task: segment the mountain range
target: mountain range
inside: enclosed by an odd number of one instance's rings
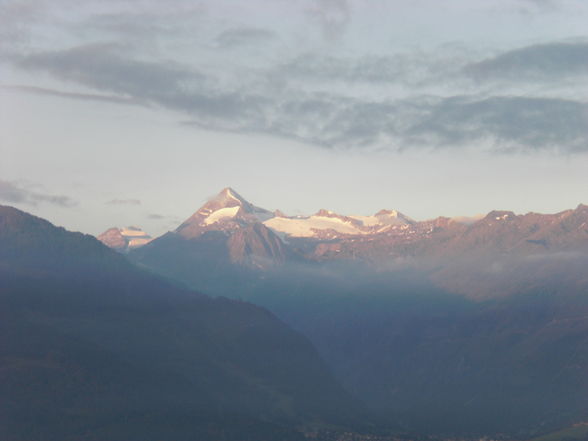
[[[258,208],[227,187],[176,229],[127,254],[132,262],[174,282],[213,295],[243,299],[264,306],[308,337],[348,391],[363,400],[380,421],[393,421],[409,433],[450,436],[502,436],[522,439],[588,419],[588,382],[583,374],[588,368],[588,207],[584,205],[555,214],[518,214],[496,210],[478,218],[440,218],[417,222],[394,210],[383,210],[372,216],[343,216],[324,209],[312,216],[291,216]]]
[[[495,211],[476,219],[438,219],[418,222],[390,209],[371,216],[343,216],[323,209],[313,216],[291,216],[258,208],[227,187],[174,230],[150,241],[138,227],[114,230],[101,237],[113,250],[91,236],[67,231],[12,207],[0,207],[0,438],[11,441],[40,440],[298,440],[325,430],[336,434],[346,430],[401,434],[405,437],[525,439],[588,421],[588,207],[584,205],[552,215]],[[131,245],[133,238],[145,238],[144,244]],[[325,435],[322,439],[340,439],[342,435]]]
[[[500,286],[505,272],[520,278],[519,285],[532,282],[524,278],[528,267],[542,264],[546,272],[565,271],[565,260],[584,253],[588,248],[588,206],[580,204],[577,208],[554,214],[532,213],[517,215],[509,211],[493,211],[477,218],[438,218],[418,222],[395,210],[382,210],[372,216],[345,216],[323,209],[311,216],[287,216],[279,211],[271,212],[250,203],[231,188],[225,188],[174,230],[152,241],[144,248],[135,247],[131,258],[175,279],[191,284],[197,279],[200,287],[205,283],[199,270],[190,269],[196,261],[208,280],[217,280],[216,273],[222,278],[223,267],[227,265],[236,273],[248,273],[291,264],[316,266],[321,263],[338,262],[352,262],[382,271],[405,269],[426,270],[428,278],[440,287],[471,297],[490,298],[508,293],[509,287]],[[105,233],[98,238],[108,245],[121,250],[119,243],[113,246]]]
[[[276,235],[285,246],[302,253],[302,257],[315,260],[357,258],[381,262],[390,261],[390,257],[456,256],[472,250],[479,254],[491,252],[526,254],[566,250],[584,246],[588,229],[587,217],[588,206],[580,204],[577,208],[554,214],[529,213],[524,215],[517,215],[510,211],[493,211],[484,216],[451,218],[441,217],[424,221],[415,221],[398,211],[383,209],[371,216],[343,215],[324,209],[310,216],[288,216],[279,210],[273,212],[253,205],[228,186],[200,208],[172,233],[186,239],[197,239],[211,232],[222,232],[227,237],[258,224],[258,232],[264,230],[261,224]],[[124,237],[128,240],[137,237],[143,239],[129,244],[130,248],[137,248],[150,242],[151,237],[136,227],[109,229],[97,238],[112,248],[123,249],[127,245],[113,238]],[[314,247],[303,246],[312,242]]]

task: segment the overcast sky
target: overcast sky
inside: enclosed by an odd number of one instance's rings
[[[0,1],[0,203],[18,207],[75,230],[96,234],[111,226],[137,225],[156,235],[172,229],[224,186],[231,186],[256,205],[293,214],[310,214],[322,207],[346,214],[371,214],[383,208],[396,209],[416,219],[484,213],[494,209],[554,212],[588,202],[588,3],[584,0],[266,0],[106,0],[81,2],[72,0]]]

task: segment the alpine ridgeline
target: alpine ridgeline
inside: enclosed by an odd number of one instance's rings
[[[161,274],[208,293],[246,299],[267,307],[288,323],[307,334],[346,386],[385,418],[399,422],[409,431],[448,436],[495,435],[525,438],[588,419],[588,320],[588,207],[584,205],[554,214],[518,214],[508,211],[495,211],[473,218],[439,218],[417,222],[394,210],[383,210],[372,216],[344,216],[324,209],[311,216],[290,216],[257,208],[227,188],[177,229],[128,254],[130,258]]]

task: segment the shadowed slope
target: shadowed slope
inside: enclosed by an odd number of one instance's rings
[[[299,439],[293,428],[305,425],[343,423],[359,410],[356,404],[337,384],[306,339],[288,328],[267,311],[249,304],[221,298],[213,299],[174,287],[133,267],[124,258],[89,236],[68,232],[49,223],[9,207],[0,207],[0,414],[2,421],[0,437],[5,440],[118,440]]]

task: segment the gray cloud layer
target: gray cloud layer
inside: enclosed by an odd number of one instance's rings
[[[484,144],[487,148],[503,152],[525,150],[530,151],[546,149],[568,153],[588,150],[588,108],[585,102],[566,99],[507,95],[496,96],[458,95],[452,97],[418,96],[402,99],[387,98],[377,99],[358,98],[325,91],[301,91],[289,86],[289,73],[295,77],[307,75],[321,81],[337,73],[345,81],[360,80],[383,83],[408,76],[405,62],[373,59],[372,63],[346,70],[342,60],[324,59],[304,66],[297,59],[291,67],[268,73],[267,84],[233,89],[222,88],[211,77],[190,67],[176,63],[137,60],[122,54],[119,46],[102,44],[76,47],[68,50],[35,53],[21,58],[18,64],[25,69],[46,71],[59,78],[120,96],[122,100],[161,106],[188,115],[190,123],[207,129],[267,133],[329,147],[349,147],[368,146],[400,150],[413,147],[460,147]],[[497,66],[510,63],[513,68],[531,69],[532,63],[519,61],[521,57],[536,57],[537,47],[510,53],[470,66],[469,70],[502,72]],[[286,87],[271,89],[273,84],[285,84]],[[387,62],[389,69],[377,69],[381,64]],[[560,54],[561,59],[575,58],[570,55]],[[570,63],[579,70],[580,62]],[[552,65],[546,61],[541,67]],[[584,47],[574,47],[580,52]]]
[[[348,0],[316,0],[307,11],[310,17],[318,23],[322,31],[324,37],[328,40],[332,40],[340,37],[344,32],[351,18]]]
[[[41,95],[47,95],[73,99],[92,101],[106,102],[120,104],[137,105],[141,105],[141,102],[134,98],[115,96],[117,95],[104,95],[85,93],[68,92],[57,90],[33,86],[13,85],[2,85],[0,88],[5,89],[18,91]]]
[[[573,43],[557,42],[555,43],[534,45],[506,52],[480,62],[470,64],[464,68],[465,73],[477,80],[505,79],[517,82],[542,81],[549,81],[578,76],[588,76],[588,42],[579,42]]]
[[[21,58],[18,62],[19,66],[32,70],[44,70],[63,80],[71,81],[100,90],[114,92],[136,98],[144,98],[162,99],[172,90],[182,91],[182,81],[190,79],[200,80],[201,77],[172,62],[158,63],[134,60],[121,54],[121,47],[113,44],[90,44],[66,50],[48,51]]]
[[[135,199],[114,199],[107,202],[105,203],[108,205],[125,205],[134,206],[141,205],[141,200]]]
[[[227,48],[233,48],[247,45],[262,44],[270,42],[277,38],[276,34],[266,29],[256,28],[244,28],[228,29],[219,34],[216,38],[216,42],[219,46]]]
[[[77,202],[66,196],[41,193],[24,188],[16,183],[2,180],[0,180],[0,200],[10,203],[21,203],[35,206],[41,203],[45,203],[63,207],[71,207],[77,205]]]
[[[213,19],[213,3],[176,2],[171,10],[148,1],[135,4],[123,1],[104,7],[75,8],[69,16],[44,3],[44,12],[33,7],[35,2],[27,1],[21,7],[0,8],[0,22],[19,23],[10,31],[25,36],[27,22],[41,37],[49,27],[59,28],[54,41],[15,47],[4,60],[32,74],[47,73],[66,85],[9,86],[20,91],[77,99],[159,107],[178,112],[186,123],[211,130],[263,133],[331,148],[365,148],[398,150],[420,148],[480,148],[499,152],[547,150],[566,153],[588,151],[588,126],[587,103],[575,90],[561,84],[572,79],[588,87],[588,42],[579,40],[537,44],[503,52],[491,57],[446,44],[437,51],[335,51],[335,43],[308,50],[297,50],[296,45],[306,40],[299,35],[288,43],[288,34],[270,22],[244,16],[235,21]],[[344,42],[358,16],[358,3],[350,0],[323,0],[300,3],[305,25],[317,25],[328,42]],[[536,0],[521,0],[510,5],[551,5],[555,3]],[[257,7],[269,8],[271,3],[260,2]],[[69,83],[77,86],[75,91],[67,90]],[[244,14],[255,9],[241,8]]]

